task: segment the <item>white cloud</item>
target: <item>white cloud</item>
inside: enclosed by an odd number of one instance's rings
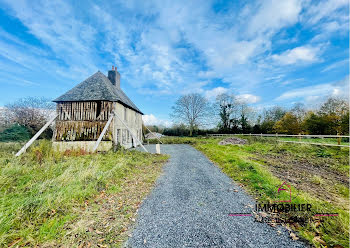
[[[143,115],[142,117],[144,124],[148,126],[151,125],[155,125],[159,126],[170,127],[172,124],[172,122],[168,120],[165,120],[159,119],[152,114],[148,114],[150,115]]]
[[[344,7],[348,6],[349,3],[348,0],[322,0],[324,1],[319,1],[318,4],[311,4],[306,8],[305,18],[309,19],[306,21],[311,25],[313,25],[322,20],[327,19],[334,19],[342,16],[342,13],[338,13],[342,11],[343,11],[347,13],[348,9],[347,12]]]
[[[95,63],[96,59],[91,52],[91,47],[94,46],[96,31],[93,27],[76,18],[73,7],[62,1],[42,1],[35,4],[20,0],[15,2],[11,1],[6,1],[7,5],[11,8],[13,15],[17,17],[28,29],[30,33],[40,40],[43,44],[47,45],[54,54],[56,58],[61,60],[69,67],[65,69],[67,75],[76,75],[78,74],[87,76],[98,68]],[[60,73],[60,67],[56,72]]]
[[[228,92],[228,89],[223,87],[217,87],[215,88],[214,88],[210,90],[206,90],[204,95],[205,95],[206,98],[210,100],[215,100],[215,99],[218,95],[223,94]]]
[[[248,26],[248,31],[251,36],[267,32],[270,33],[274,31],[278,30],[282,27],[290,25],[295,23],[298,21],[298,17],[301,10],[301,0],[268,0],[267,1],[263,1],[256,15],[253,16]]]
[[[302,99],[308,102],[313,101],[311,100],[321,99],[325,97],[340,97],[344,98],[349,99],[349,75],[346,78],[337,82],[322,84],[305,87],[291,90],[284,93],[275,99],[277,101],[281,101],[293,99]]]
[[[275,54],[271,56],[273,60],[284,65],[287,65],[294,64],[302,62],[303,63],[310,63],[319,61],[321,59],[319,58],[320,48],[318,47],[313,47],[302,46],[291,49],[290,49],[280,54]]]
[[[241,101],[248,104],[255,103],[259,102],[261,98],[258,96],[250,94],[240,94],[242,95],[237,95],[236,97],[238,101]]]
[[[169,1],[122,1],[117,3],[109,1],[96,5],[87,1],[84,10],[67,1],[41,1],[33,3],[22,0],[14,1],[4,0],[8,5],[9,13],[20,20],[27,28],[31,34],[44,44],[46,54],[40,49],[36,50],[28,46],[20,40],[8,37],[17,47],[8,42],[0,41],[0,53],[15,64],[28,67],[27,71],[36,68],[48,68],[61,76],[82,79],[99,69],[117,65],[122,75],[122,83],[130,84],[138,93],[156,96],[164,95],[168,96],[193,92],[201,93],[212,100],[216,95],[228,91],[223,87],[208,89],[214,79],[219,79],[237,92],[251,92],[269,77],[271,81],[291,83],[283,79],[289,72],[285,65],[304,65],[321,61],[323,50],[317,39],[280,53],[269,56],[272,47],[278,49],[279,39],[283,39],[284,47],[297,39],[297,34],[292,37],[287,28],[297,23],[322,33],[329,33],[347,30],[349,18],[343,14],[347,0],[310,1],[286,0],[247,1],[242,3],[243,7],[238,9],[236,5],[228,6],[225,12],[213,11],[212,1],[193,2]],[[261,100],[258,96],[244,94],[240,97],[252,103]],[[0,62],[2,69],[4,63]]]
[[[346,65],[348,66],[349,64],[349,60],[347,59],[339,61],[338,61],[332,64],[331,64],[324,68],[321,72],[326,72],[328,71],[337,69],[342,67]]]

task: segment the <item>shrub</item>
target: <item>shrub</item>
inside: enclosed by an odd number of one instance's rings
[[[16,124],[15,124],[10,127],[6,129],[2,132],[0,134],[0,141],[4,142],[15,141],[23,141],[27,140],[31,138],[31,136],[30,132],[27,127]]]

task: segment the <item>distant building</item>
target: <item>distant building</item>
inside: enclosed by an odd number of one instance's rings
[[[159,134],[161,133],[151,132],[153,133],[148,133],[145,135],[145,139],[155,139],[159,138],[158,139],[164,136],[165,135]]]
[[[53,144],[61,150],[81,148],[88,151],[91,151],[111,115],[112,111],[120,118],[114,117],[110,126],[104,136],[98,150],[108,150],[114,145],[119,144],[127,148],[139,145],[133,137],[128,129],[141,141],[142,139],[142,113],[120,88],[120,75],[117,69],[112,67],[112,70],[108,71],[108,77],[99,71],[94,74],[61,96],[54,100],[57,104],[56,111],[58,115],[56,120],[53,138]],[[129,127],[127,129],[119,118]]]

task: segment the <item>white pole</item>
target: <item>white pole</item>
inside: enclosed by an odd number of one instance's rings
[[[147,152],[149,151],[144,147],[140,141],[132,132],[122,119],[115,113],[115,117],[116,115],[117,117],[128,130],[133,137],[133,138],[137,140],[143,149]]]
[[[57,118],[58,114],[57,114],[49,120],[33,137],[17,152],[15,156],[19,156],[24,152],[25,152],[28,147],[34,142],[49,125]]]
[[[112,112],[105,126],[93,148],[93,152],[94,152],[98,149],[97,148],[101,141],[109,126],[114,116],[114,115]]]

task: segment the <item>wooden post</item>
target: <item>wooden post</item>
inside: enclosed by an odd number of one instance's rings
[[[57,118],[58,114],[57,114],[49,120],[33,137],[16,153],[16,157],[20,155],[24,152],[25,152],[28,147],[39,137],[44,130],[46,130],[49,125]]]
[[[109,126],[113,118],[114,114],[112,113],[109,118],[105,126],[93,148],[93,152],[94,152],[98,149],[97,148],[101,141]]]
[[[160,154],[160,144],[156,144],[156,153],[159,154]]]
[[[341,137],[338,137],[337,140],[339,146],[341,143]],[[340,132],[337,132],[337,136],[340,136],[339,133]]]
[[[302,139],[300,132],[298,135],[299,135],[298,139],[299,137],[299,142],[301,142],[301,137]]]
[[[130,133],[134,138],[135,139],[137,140],[143,149],[147,152],[149,151],[142,145],[142,144],[138,138],[133,134],[129,128],[121,118],[115,113],[115,117],[116,115],[117,117],[128,130]]]

